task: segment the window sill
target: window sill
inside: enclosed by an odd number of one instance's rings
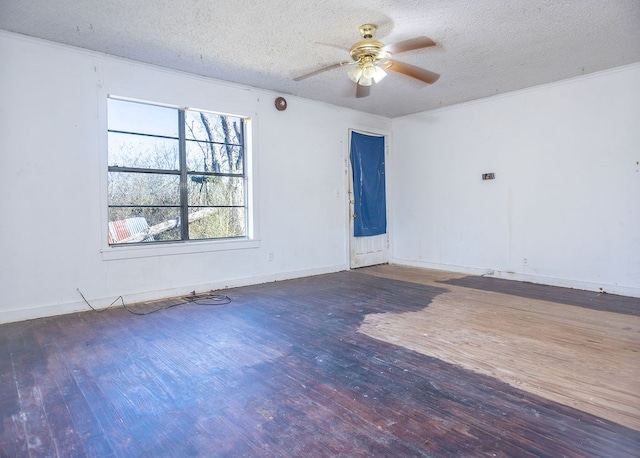
[[[102,261],[150,257],[178,255],[196,253],[258,248],[260,244],[259,240],[241,239],[234,240],[212,241],[199,241],[179,242],[162,244],[142,245],[129,245],[111,246],[101,249]]]

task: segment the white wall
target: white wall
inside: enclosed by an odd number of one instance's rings
[[[408,116],[394,121],[394,158],[391,181],[397,183],[392,204],[393,244],[393,262],[410,265],[481,274],[491,271],[497,276],[592,290],[640,296],[640,68],[637,64],[604,72],[453,107]],[[495,172],[496,180],[481,181],[483,172]]]
[[[640,90],[640,64],[459,106],[413,115],[393,121],[290,96],[287,112],[277,112],[272,104],[276,94],[88,52],[0,31],[0,323],[87,309],[75,288],[79,288],[96,306],[105,306],[121,295],[129,302],[340,270],[348,268],[347,176],[348,128],[393,133],[388,169],[392,262],[473,273],[492,271],[498,276],[640,296]],[[110,93],[154,101],[252,116],[254,126],[255,199],[257,236],[255,243],[236,245],[210,243],[115,251],[106,244],[106,95]],[[496,180],[484,182],[479,179],[482,172],[496,172]]]
[[[355,125],[389,130],[391,123],[386,119],[292,97],[285,112],[276,111],[272,102],[279,94],[238,86],[7,33],[0,31],[0,195],[0,323],[86,309],[76,288],[100,308],[121,295],[129,302],[220,288],[341,270],[348,268],[348,228],[345,180],[348,129]],[[251,116],[254,124],[253,144],[257,241],[247,244],[202,243],[164,247],[110,248],[106,243],[106,95],[110,93],[163,103]]]

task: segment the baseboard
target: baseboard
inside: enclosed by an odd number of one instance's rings
[[[590,291],[600,292],[624,296],[640,298],[640,288],[601,283],[596,283],[584,281],[569,279],[550,277],[535,275],[507,272],[496,271],[492,274],[485,274],[485,276],[534,283]]]
[[[185,296],[194,291],[198,293],[221,290],[231,288],[319,275],[346,270],[348,266],[341,264],[315,268],[244,277],[183,286],[159,290],[127,294],[122,296],[125,303],[130,304],[167,298]],[[48,317],[91,310],[79,295],[79,300],[65,303],[50,304],[27,308],[4,311],[0,311],[0,324]],[[102,309],[113,303],[116,297],[92,297],[87,290],[82,292],[95,309]],[[118,306],[121,301],[117,301],[113,306]]]
[[[631,297],[636,297],[640,298],[640,287],[615,285],[604,283],[597,283],[572,279],[551,277],[521,273],[509,272],[490,269],[485,269],[462,266],[426,262],[394,258],[390,263],[400,265],[451,272],[473,275],[481,275],[487,277],[497,278],[541,284],[589,291],[602,292]]]
[[[426,262],[394,258],[388,262],[391,264],[414,267],[456,273],[472,275],[484,275],[488,272],[486,269],[474,268],[463,266],[444,264]]]

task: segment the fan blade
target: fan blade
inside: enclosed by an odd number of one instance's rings
[[[407,40],[397,43],[385,46],[381,49],[392,54],[396,54],[412,50],[435,46],[436,44],[434,41],[426,37],[419,37]]]
[[[440,75],[425,69],[409,64],[393,60],[388,60],[381,65],[387,69],[419,80],[429,84],[433,84],[439,79]]]
[[[294,78],[292,79],[295,81],[300,81],[309,77],[314,76],[323,72],[347,65],[351,63],[352,62],[345,61],[343,62],[339,62],[313,71]]]
[[[356,98],[361,98],[366,97],[369,95],[370,91],[370,86],[363,86],[359,84],[356,83]]]

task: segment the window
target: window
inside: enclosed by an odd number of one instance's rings
[[[110,245],[246,237],[248,217],[245,132],[247,119],[223,114],[162,106],[109,97],[108,102],[108,236]]]

